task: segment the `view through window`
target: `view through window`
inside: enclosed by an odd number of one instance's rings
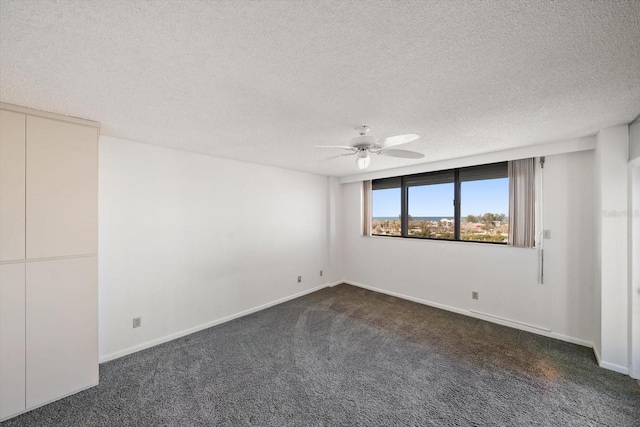
[[[509,227],[508,220],[509,196],[509,190],[508,177],[493,179],[461,182],[461,240],[498,242],[507,244]]]
[[[507,243],[509,228],[508,218],[509,198],[509,185],[507,175],[507,162],[376,180],[372,181],[372,235],[454,240],[499,243]]]
[[[455,239],[455,208],[453,202],[455,198],[455,170],[408,176],[403,179],[407,189],[408,215],[407,221],[408,225],[407,236],[442,239]]]
[[[379,185],[378,188],[372,191],[372,234],[380,235],[401,236],[401,193],[400,180],[397,181],[397,186],[388,187]],[[394,186],[396,183],[388,183]]]

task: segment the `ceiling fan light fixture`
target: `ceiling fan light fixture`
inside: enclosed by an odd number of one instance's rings
[[[367,150],[362,150],[357,153],[356,162],[358,169],[363,170],[367,168],[369,166],[371,159]]]
[[[356,156],[356,165],[359,170],[365,170],[371,163],[370,153],[390,157],[409,159],[416,159],[423,158],[424,154],[418,152],[393,148],[388,148],[408,143],[418,139],[420,135],[414,134],[397,135],[389,137],[382,141],[371,135],[368,135],[369,126],[360,126],[356,128],[360,136],[351,139],[349,146],[315,146],[319,148],[340,149],[349,151],[347,153],[310,163],[309,165],[323,161],[346,156]]]

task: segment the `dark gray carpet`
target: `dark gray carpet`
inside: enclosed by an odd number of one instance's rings
[[[3,423],[3,427],[20,426],[200,426],[223,425],[294,426],[404,425],[417,426],[527,425],[572,426],[639,426],[640,417],[640,386],[629,377],[599,368],[590,349],[554,340],[345,285],[339,285],[102,365],[100,369],[100,385]]]

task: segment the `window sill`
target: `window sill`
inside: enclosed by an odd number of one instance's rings
[[[485,247],[500,247],[518,249],[536,249],[536,247],[530,248],[523,247],[511,246],[506,243],[492,242],[471,241],[465,240],[454,240],[440,239],[416,237],[391,236],[389,235],[371,235],[369,236],[361,235],[361,237],[368,238],[377,238],[394,240],[401,241],[422,241],[435,242],[449,244],[454,244],[458,245],[461,244],[468,245],[477,246],[481,245]]]

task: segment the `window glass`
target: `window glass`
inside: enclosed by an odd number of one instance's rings
[[[414,186],[408,187],[408,228],[407,232],[409,236],[443,239],[454,239],[455,224],[454,217],[454,182],[449,183]]]
[[[377,235],[401,236],[401,187],[376,189],[374,184],[372,195],[372,234]]]
[[[461,219],[460,240],[491,242],[507,243],[509,230],[508,216],[509,202],[509,189],[508,178],[496,178],[461,182]]]

